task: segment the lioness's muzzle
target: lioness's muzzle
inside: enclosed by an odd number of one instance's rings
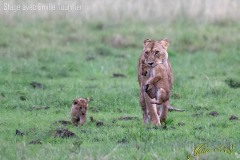
[[[152,66],[154,63],[155,62],[148,62],[148,65]]]

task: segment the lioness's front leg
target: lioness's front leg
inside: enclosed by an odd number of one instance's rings
[[[151,122],[152,125],[156,125],[156,126],[160,125],[160,122],[159,117],[157,111],[156,105],[155,104],[151,104],[151,99],[145,91],[144,93],[145,101],[148,112],[149,111]]]
[[[144,94],[141,88],[139,91],[139,102],[141,106],[142,110],[143,121],[142,122],[143,124],[147,124],[149,120],[148,115],[147,109],[145,101]]]

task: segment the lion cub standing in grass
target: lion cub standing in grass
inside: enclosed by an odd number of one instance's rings
[[[72,123],[76,126],[77,126],[79,122],[80,125],[83,125],[86,121],[86,115],[88,107],[89,98],[77,98],[79,99],[74,99],[72,104],[71,115],[71,119]]]

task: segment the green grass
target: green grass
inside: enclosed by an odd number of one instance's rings
[[[231,88],[227,83],[230,78],[235,84],[240,84],[239,53],[239,24],[198,24],[178,22],[164,25],[136,23],[119,24],[111,22],[106,23],[100,22],[91,22],[85,23],[74,21],[52,19],[48,21],[39,19],[25,21],[11,22],[0,21],[0,117],[0,159],[170,159],[187,159],[187,155],[191,155],[195,146],[205,143],[210,149],[221,145],[228,146],[232,144],[234,148],[233,153],[229,154],[222,152],[211,152],[200,156],[200,159],[236,159],[240,152],[240,129],[239,120],[230,121],[229,116],[234,115],[240,118],[239,107],[240,88]],[[169,113],[167,124],[167,129],[157,128],[142,125],[141,108],[138,101],[137,63],[142,47],[143,40],[147,38],[159,39],[167,36],[170,40],[169,54],[174,74],[174,86],[171,99],[171,104],[186,111]],[[87,123],[81,127],[75,127],[71,125],[64,126],[56,121],[61,120],[70,120],[70,111],[72,100],[77,97],[92,97],[89,106]],[[77,136],[69,138],[54,138],[56,128],[67,128]],[[34,81],[44,84],[45,89],[35,89],[29,84]],[[103,126],[96,126],[95,122],[90,122],[90,115],[96,120],[103,122]],[[46,110],[32,110],[32,106],[49,106]],[[124,116],[137,117],[136,119],[126,121],[117,119]],[[122,73],[125,77],[112,77],[113,73]],[[217,111],[219,115],[215,117],[208,114],[213,111]],[[16,129],[24,133],[24,136],[15,135]],[[33,140],[39,140],[41,144],[28,144]]]

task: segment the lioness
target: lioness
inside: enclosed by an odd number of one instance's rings
[[[146,83],[146,84],[143,88],[144,90],[152,100],[150,102],[153,104],[162,105],[162,111],[160,114],[160,109],[158,106],[157,111],[157,112],[160,117],[160,122],[162,123],[166,121],[168,111],[168,107],[166,103],[169,99],[170,95],[170,89],[167,71],[166,66],[167,66],[166,62],[167,54],[158,50],[154,50],[153,53],[154,51],[155,64],[153,63],[152,65],[152,59],[150,58],[149,57],[151,53],[146,53],[145,58],[145,60],[148,65],[144,65],[145,61],[142,65],[145,70],[147,66],[148,67],[150,68],[149,72],[150,72],[149,78]],[[144,70],[142,71],[145,72]]]
[[[88,107],[89,98],[77,98],[79,99],[74,99],[72,104],[71,115],[71,119],[72,123],[76,126],[77,126],[79,122],[80,125],[83,125],[86,121],[86,115]]]
[[[167,47],[168,49],[169,41],[166,39],[160,40],[158,41],[146,39],[143,46],[143,51],[139,59],[138,68],[138,73],[139,89],[140,87],[139,94],[139,101],[142,108],[143,116],[143,123],[147,123],[148,121],[148,112],[149,114],[151,119],[151,123],[155,125],[159,125],[161,123],[160,122],[157,110],[156,105],[151,103],[152,101],[150,97],[148,95],[143,89],[146,83],[150,77],[151,75],[145,72],[146,76],[144,76],[142,72],[143,62],[147,62],[146,63],[149,67],[153,67],[157,64],[159,63],[159,57],[160,55],[164,55],[166,56],[162,58],[162,62],[165,67],[167,73],[167,77],[169,86],[169,90],[171,90],[173,83],[173,77],[171,65],[168,58]],[[162,113],[167,113],[167,109],[172,110],[181,111],[170,106],[169,101],[168,99],[163,105],[168,107],[163,107]],[[166,119],[166,115],[162,114],[160,116],[162,120]]]

